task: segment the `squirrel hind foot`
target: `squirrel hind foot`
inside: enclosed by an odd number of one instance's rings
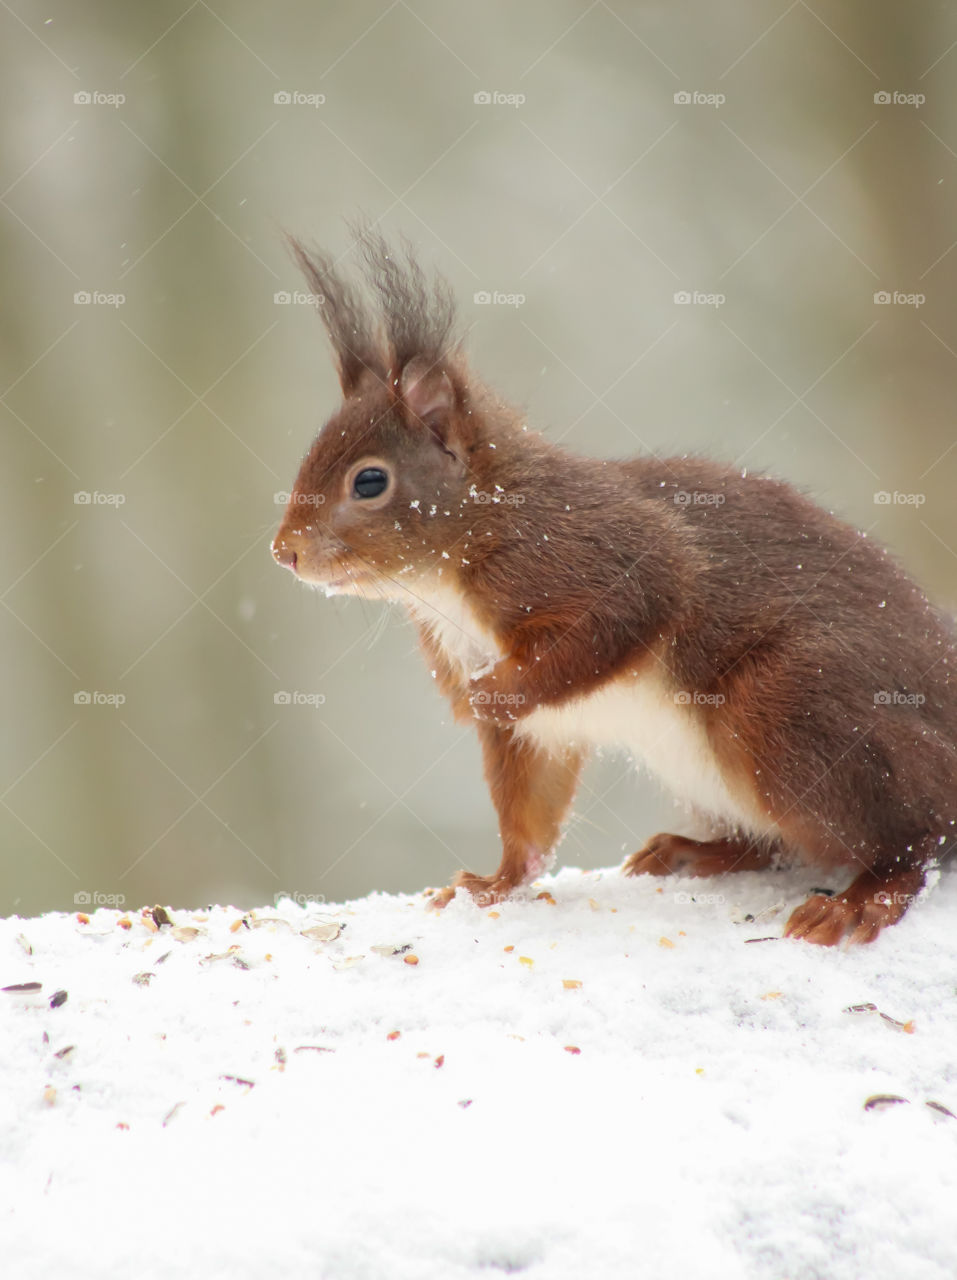
[[[660,832],[648,840],[643,848],[626,859],[623,865],[623,873],[630,876],[641,874],[666,875],[676,873],[699,877],[714,876],[739,871],[762,869],[770,865],[774,849],[765,844],[732,837],[711,841],[699,841],[686,837]]]
[[[835,946],[847,937],[848,946],[873,942],[882,929],[899,921],[923,885],[925,868],[915,867],[885,875],[867,871],[858,876],[844,892],[830,897],[815,893],[793,912],[785,926],[784,936],[820,945]]]

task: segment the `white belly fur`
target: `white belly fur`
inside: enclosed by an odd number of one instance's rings
[[[517,731],[551,752],[573,745],[623,750],[657,777],[679,800],[714,819],[716,828],[741,827],[753,833],[775,834],[768,820],[731,793],[693,708],[678,704],[661,667],[655,662],[635,677],[623,676],[583,698],[556,707],[539,707],[518,723]],[[435,640],[467,679],[488,668],[502,655],[494,636],[482,626],[459,592],[435,580],[427,584],[420,580],[414,584],[415,596],[405,600],[418,620],[429,625]]]

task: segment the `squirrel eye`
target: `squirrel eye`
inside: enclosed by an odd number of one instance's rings
[[[356,474],[353,483],[353,496],[361,499],[377,497],[384,492],[388,484],[389,478],[387,472],[377,467],[369,467],[361,470]]]

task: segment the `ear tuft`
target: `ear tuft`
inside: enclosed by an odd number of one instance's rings
[[[393,367],[400,368],[415,358],[425,357],[432,363],[443,361],[456,346],[454,301],[449,283],[439,276],[429,279],[419,265],[409,242],[403,239],[397,252],[372,227],[354,223],[353,230],[363,260],[365,276],[379,302],[385,334],[393,357]]]
[[[370,372],[380,381],[384,380],[388,361],[378,319],[370,311],[361,295],[337,273],[330,258],[317,250],[308,250],[295,238],[287,236],[287,243],[294,258],[316,296],[319,314],[327,330],[335,354],[342,391],[345,396],[353,395],[366,374]]]

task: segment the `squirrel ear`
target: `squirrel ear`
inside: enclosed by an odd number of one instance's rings
[[[426,425],[445,444],[449,429],[451,415],[456,406],[457,400],[454,385],[445,370],[439,365],[430,364],[424,357],[415,357],[402,368],[398,389],[402,402],[412,415]]]

